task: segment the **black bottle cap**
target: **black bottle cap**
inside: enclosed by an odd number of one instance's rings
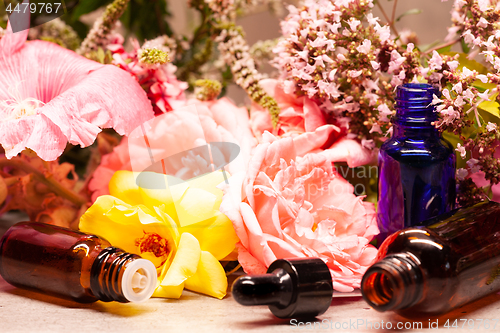
[[[267,270],[267,274],[257,275],[249,275],[241,277],[234,282],[232,288],[232,295],[237,302],[243,305],[268,305],[272,313],[279,318],[295,318],[314,317],[325,312],[331,304],[333,292],[332,278],[328,266],[320,259],[314,258],[306,259],[279,259],[273,262]]]

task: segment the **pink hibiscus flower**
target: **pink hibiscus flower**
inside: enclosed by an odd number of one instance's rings
[[[48,161],[58,159],[68,143],[85,147],[93,143],[101,128],[114,128],[121,136],[130,133],[138,124],[148,120],[154,116],[151,104],[145,93],[130,74],[112,65],[103,65],[80,56],[53,43],[42,41],[26,42],[28,29],[14,34],[10,25],[0,42],[0,144],[4,147],[7,158],[12,158],[26,148],[32,149],[41,158]]]
[[[305,96],[297,98],[293,93],[287,94],[277,80],[266,79],[259,82],[266,93],[275,98],[281,110],[279,123],[275,129],[272,125],[271,118],[267,110],[254,103],[251,109],[251,123],[252,129],[257,138],[261,138],[263,133],[267,131],[281,137],[293,137],[297,155],[302,156],[311,152],[316,152],[324,150],[324,154],[329,160],[339,162],[347,162],[350,168],[374,162],[377,153],[373,150],[363,148],[358,141],[346,138],[346,132],[336,125],[328,124],[325,118],[325,114],[315,102]]]
[[[232,221],[240,241],[238,245],[238,260],[248,274],[263,274],[272,262],[280,258],[293,258],[318,257],[325,261],[330,269],[335,289],[339,291],[351,291],[355,288],[359,288],[363,273],[374,261],[377,251],[369,242],[378,233],[374,205],[353,194],[354,187],[333,170],[331,161],[321,154],[311,153],[301,157],[297,156],[293,138],[277,138],[269,133],[264,133],[260,144],[255,148],[248,167],[248,172],[240,184],[234,183],[226,187],[220,210]]]
[[[184,179],[189,179],[204,173],[207,167],[206,162],[211,159],[201,155],[207,153],[201,148],[197,150],[194,148],[205,147],[207,143],[218,142],[229,142],[239,145],[239,153],[236,159],[232,159],[225,169],[231,176],[245,173],[251,150],[257,143],[250,130],[247,110],[236,106],[226,98],[211,102],[189,101],[187,106],[161,115],[146,123],[131,134],[131,138],[124,138],[120,144],[114,148],[113,152],[103,157],[100,165],[96,170],[89,184],[93,202],[99,195],[109,194],[107,184],[117,170],[131,170],[141,172],[152,164],[176,155],[180,157],[177,161],[171,158],[169,163],[164,163],[160,171]],[[216,158],[212,149],[212,158]],[[143,137],[147,136],[147,144]]]

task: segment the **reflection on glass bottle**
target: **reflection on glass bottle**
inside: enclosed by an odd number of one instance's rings
[[[35,290],[84,303],[98,301],[140,302],[150,298],[156,287],[157,276],[156,269],[153,263],[134,254],[128,253],[111,246],[109,242],[94,235],[90,235],[76,231],[47,224],[31,222],[21,222],[9,228],[0,241],[0,275],[9,283],[17,287]]]
[[[442,138],[439,131],[433,126],[433,122],[437,120],[437,115],[432,104],[433,94],[439,94],[434,88],[427,84],[416,84],[412,83],[397,87],[396,114],[392,119],[394,132],[392,137],[381,146],[379,157],[379,197],[377,219],[380,231],[379,241],[396,231],[417,224],[422,221],[453,209],[455,201],[455,155],[452,146]]]
[[[427,227],[411,227],[393,234],[386,239],[380,247],[376,263],[368,269],[362,279],[361,288],[365,300],[375,309],[379,311],[393,310],[405,316],[442,314],[460,306],[500,290],[500,203],[484,202],[465,208],[455,210],[426,221]]]

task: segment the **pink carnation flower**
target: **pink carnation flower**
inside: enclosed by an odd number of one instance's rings
[[[229,142],[237,144],[240,149],[239,156],[224,168],[232,176],[246,171],[251,149],[257,144],[250,130],[247,110],[236,106],[226,98],[211,102],[189,101],[187,106],[159,116],[144,125],[150,149],[145,145],[142,136],[134,137],[135,130],[130,138],[124,138],[120,144],[110,154],[103,156],[100,166],[96,170],[89,184],[93,202],[100,195],[108,194],[108,183],[114,173],[118,170],[125,170],[142,171],[152,164],[151,157],[154,162],[203,146],[211,142]],[[193,150],[193,154],[184,156],[181,163],[166,165],[166,173],[185,179],[189,179],[198,175],[204,167],[199,163],[206,163],[206,158],[198,158],[198,152]]]
[[[328,124],[322,111],[316,103],[305,96],[297,98],[293,93],[287,94],[277,80],[270,79],[259,81],[266,93],[275,98],[281,110],[279,123],[275,129],[272,125],[271,118],[268,111],[254,103],[251,109],[251,126],[256,137],[260,140],[263,133],[267,131],[281,137],[293,137],[295,149],[298,156],[304,156],[306,153],[324,151],[324,155],[333,162],[347,162],[350,168],[373,162],[377,154],[372,150],[363,148],[358,141],[346,138],[346,133],[337,126],[332,124]]]
[[[114,128],[119,134],[126,135],[139,124],[153,117],[153,110],[144,91],[129,74],[111,65],[103,65],[87,59],[53,43],[42,41],[26,42],[28,29],[14,34],[9,24],[7,32],[0,42],[0,143],[5,150],[7,158],[12,158],[26,148],[30,148],[46,161],[56,160],[64,150],[68,142],[75,145],[87,146],[93,143],[101,128]]]
[[[378,234],[374,205],[353,194],[353,187],[332,169],[332,164],[324,155],[312,153],[302,157],[297,156],[295,144],[292,138],[277,138],[269,133],[264,133],[263,142],[255,148],[240,192],[238,184],[226,187],[220,210],[232,221],[240,241],[238,245],[238,259],[245,271],[250,274],[264,273],[271,263],[279,258],[310,257],[318,257],[325,261],[330,269],[335,289],[339,291],[350,291],[360,286],[360,281],[364,272],[374,261],[377,252],[376,248],[369,244],[374,235]]]

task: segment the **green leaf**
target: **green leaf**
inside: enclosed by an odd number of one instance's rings
[[[478,109],[480,112],[485,122],[489,122],[500,123],[500,116],[499,109],[500,105],[496,100],[497,95],[498,97],[498,93],[496,93],[490,97],[490,101],[485,101],[479,104]],[[494,115],[494,118],[490,117]]]
[[[451,45],[444,47],[436,50],[439,54],[443,54],[451,51],[451,49],[452,45]]]
[[[440,44],[441,42],[442,41],[437,40],[433,42],[428,44],[419,45],[418,48],[421,52],[425,52],[430,49]]]
[[[486,74],[489,72],[487,68],[483,65],[477,61],[468,59],[468,55],[464,53],[450,52],[444,52],[441,54],[446,55],[455,56],[457,53],[459,56],[458,60],[459,62],[458,70],[459,68],[461,71],[464,66],[470,70],[475,70],[480,74]]]
[[[414,15],[422,13],[422,11],[421,9],[413,8],[415,9],[411,9],[405,12],[398,17],[397,17],[396,21],[400,21],[400,19],[406,16],[410,15]]]
[[[94,11],[103,6],[108,4],[112,1],[110,0],[83,0],[77,5],[73,11],[71,18],[73,21],[77,21],[81,16],[89,13]]]
[[[482,81],[478,80],[474,81],[471,85],[478,89],[479,92],[481,93],[489,89],[490,90],[496,88],[496,84],[490,83],[483,83]]]
[[[463,146],[463,142],[456,134],[446,131],[444,132],[443,133],[443,138],[447,141],[452,145],[454,150],[456,148],[458,143],[461,143]],[[459,152],[455,152],[456,156],[456,168],[465,168],[466,166],[466,160],[462,158],[461,157]]]
[[[465,42],[463,38],[462,37],[461,42],[462,51],[467,54],[469,53],[470,49],[468,46]]]
[[[171,36],[173,33],[167,21],[167,18],[170,14],[167,8],[167,2],[164,0],[151,1],[137,0],[131,0],[121,20],[123,24],[129,31],[133,31],[137,38],[141,43],[147,39],[152,39],[164,34]]]

